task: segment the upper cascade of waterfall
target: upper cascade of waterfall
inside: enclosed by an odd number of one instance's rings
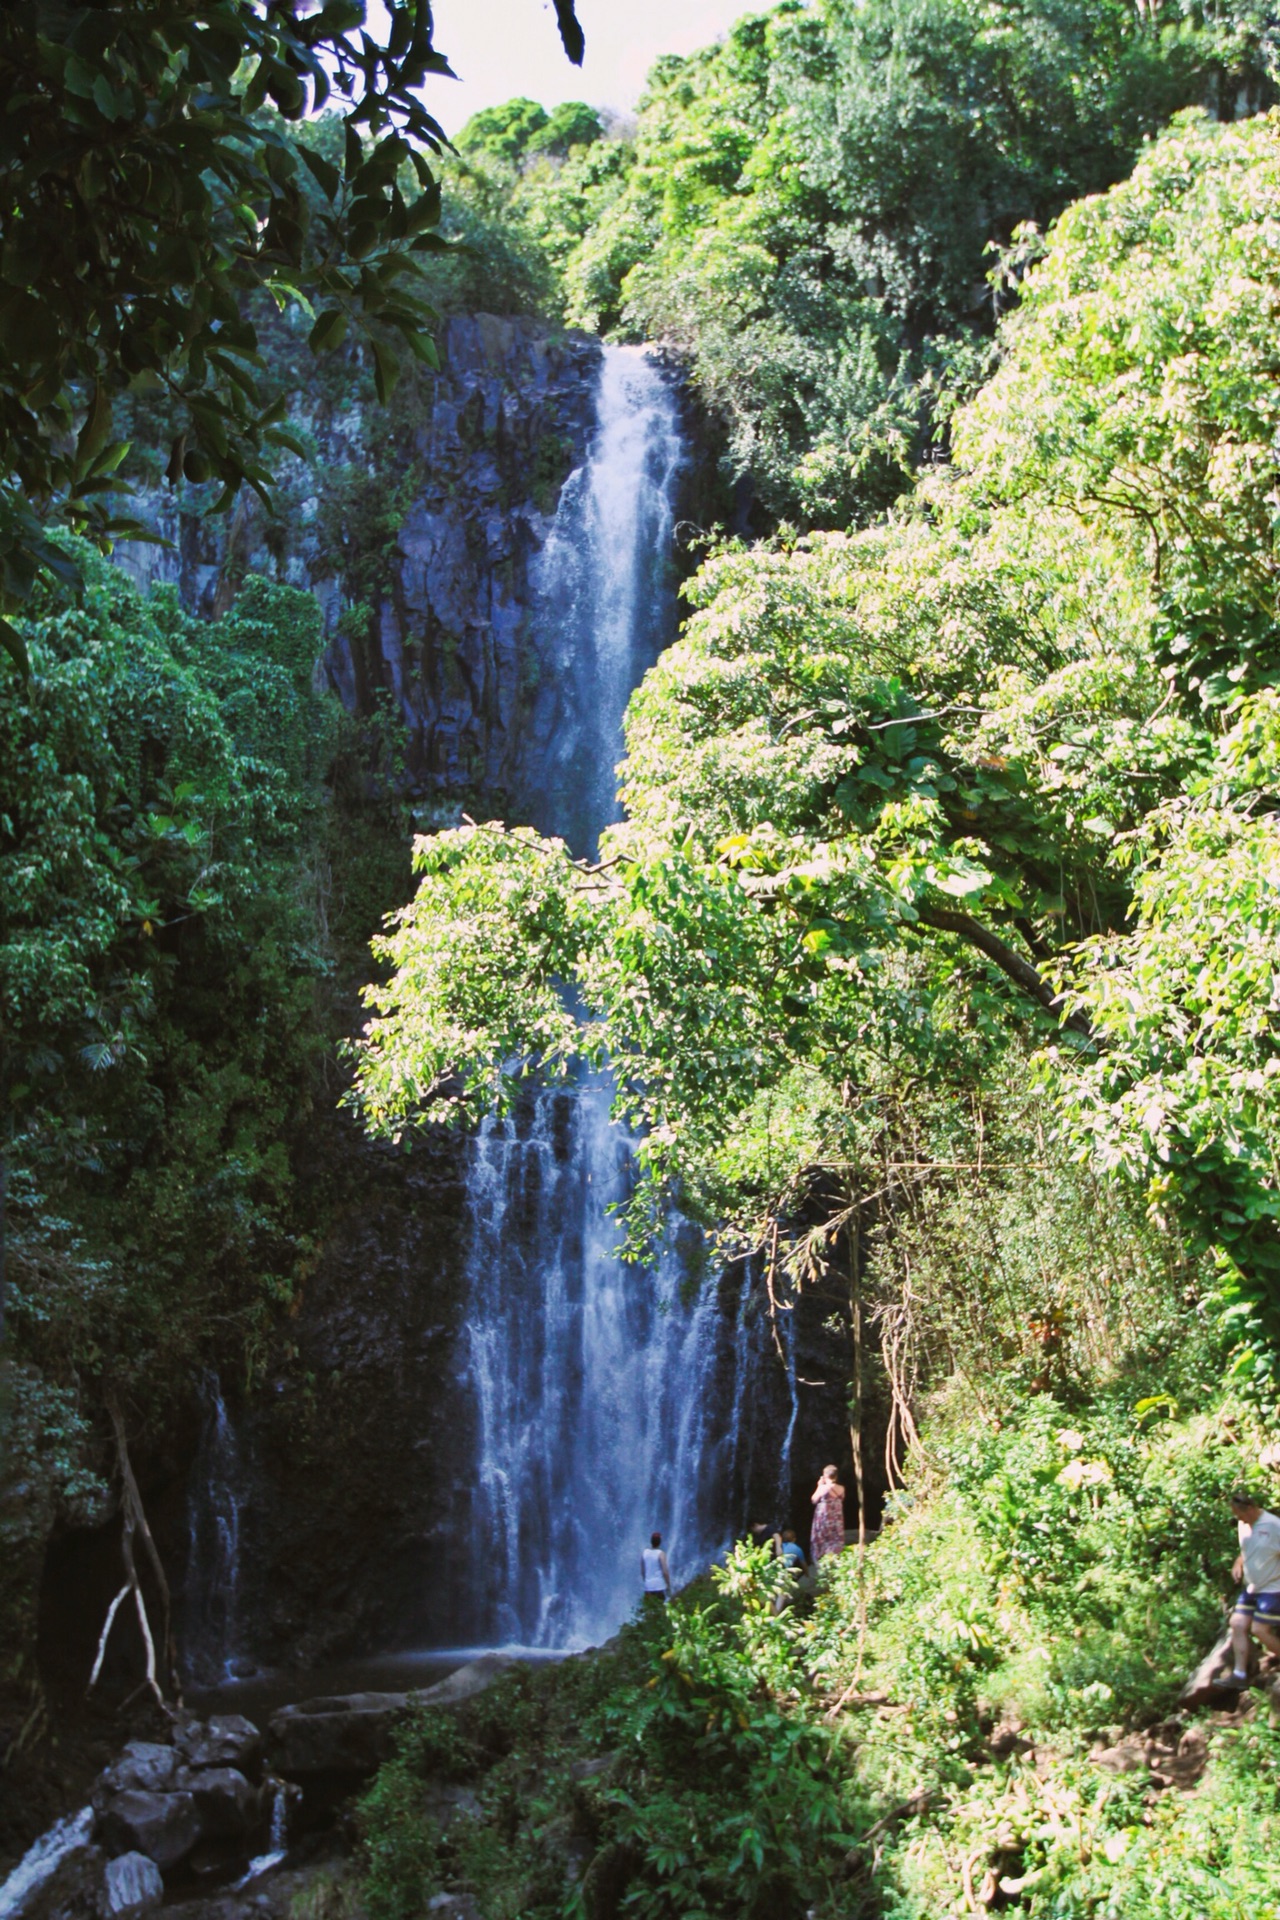
[[[540,830],[563,837],[577,854],[593,853],[601,831],[617,817],[617,766],[623,752],[623,719],[629,697],[675,631],[673,558],[676,485],[686,455],[672,385],[644,348],[606,345],[602,352],[594,431],[585,462],[568,477],[562,489],[556,516],[534,572],[535,602],[532,612],[550,681],[541,697],[556,708],[544,717],[550,744],[528,810]]]

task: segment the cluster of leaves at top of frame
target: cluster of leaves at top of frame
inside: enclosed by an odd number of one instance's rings
[[[314,11],[246,6],[239,0],[117,0],[101,7],[46,1],[6,11],[0,29],[0,66],[8,104],[0,160],[5,189],[0,307],[4,373],[0,388],[0,553],[6,609],[21,604],[41,568],[65,569],[26,503],[62,504],[73,522],[104,543],[133,526],[117,509],[127,444],[112,439],[114,397],[127,388],[175,395],[185,422],[170,451],[170,478],[219,479],[227,505],[242,481],[266,491],[263,447],[291,443],[282,404],[263,401],[259,344],[244,299],[259,288],[318,309],[311,340],[317,352],[337,344],[353,315],[368,329],[380,384],[394,378],[393,335],[430,359],[429,308],[415,289],[418,250],[435,245],[440,193],[423,150],[439,149],[444,136],[416,92],[426,75],[449,70],[433,46],[427,0],[392,0],[385,47],[361,32],[363,5],[334,0]],[[321,108],[337,89],[346,144],[338,167],[287,126]],[[418,196],[406,201],[398,177],[404,161],[416,169]],[[17,633],[6,627],[10,652],[21,654]]]

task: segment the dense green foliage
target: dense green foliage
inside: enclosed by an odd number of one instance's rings
[[[354,1095],[374,1133],[477,1118],[533,1075],[610,1065],[645,1173],[628,1216],[637,1246],[663,1231],[672,1198],[760,1271],[775,1315],[820,1280],[848,1348],[855,1503],[880,1479],[893,1487],[881,1540],[825,1569],[814,1603],[788,1604],[787,1575],[751,1548],[595,1659],[513,1679],[457,1716],[417,1715],[360,1809],[370,1920],[412,1920],[444,1883],[474,1890],[487,1920],[559,1915],[962,1915],[1006,1904],[1035,1917],[1260,1916],[1275,1908],[1277,1735],[1247,1713],[1212,1727],[1197,1795],[1100,1770],[1090,1751],[1158,1723],[1218,1623],[1232,1543],[1220,1491],[1242,1475],[1265,1483],[1280,1380],[1277,978],[1280,974],[1279,145],[1270,8],[1065,0],[787,0],[700,55],[658,63],[632,137],[583,106],[511,101],[463,129],[442,202],[389,115],[434,138],[406,89],[433,63],[427,9],[392,7],[388,50],[347,41],[352,13],[218,5],[80,8],[62,37],[36,7],[0,32],[0,61],[31,84],[11,160],[0,332],[10,379],[9,473],[104,533],[123,450],[216,509],[244,474],[274,495],[267,545],[304,506],[342,588],[349,637],[371,631],[431,418],[423,306],[538,312],[675,349],[722,438],[739,524],[769,538],[720,541],[687,587],[689,620],[631,704],[621,819],[593,864],[503,822],[422,836],[416,896],[379,939]],[[257,1379],[271,1331],[299,1297],[326,1221],[298,1166],[353,955],[405,879],[393,725],[354,726],[316,686],[316,603],[255,578],[208,624],[35,526],[13,498],[5,585],[32,670],[0,700],[0,1030],[10,1289],[0,1546],[0,1707],[28,1680],[39,1560],[55,1520],[105,1517],[105,1406],[156,1442],[210,1361]],[[351,111],[298,128],[336,35]],[[357,412],[342,461],[321,468],[324,423]],[[441,1784],[475,1790],[479,1811],[445,1822]]]
[[[1111,186],[1178,107],[1204,105],[1224,118],[1255,111],[1274,95],[1274,26],[1253,0],[1224,7],[1095,3],[978,5],[964,0],[831,0],[814,8],[788,3],[740,21],[718,46],[654,66],[632,139],[556,140],[526,100],[478,114],[460,139],[473,170],[447,181],[464,199],[477,193],[527,230],[553,266],[568,319],[629,339],[660,339],[686,356],[695,388],[727,440],[726,473],[755,489],[757,527],[783,512],[804,525],[841,526],[870,517],[900,494],[954,400],[981,368],[994,317],[1012,296],[1007,278],[988,285],[992,249],[1008,247],[1021,221],[1049,222],[1073,198]]]
[[[419,842],[419,896],[380,951],[397,971],[377,992],[360,1077],[368,1112],[391,1130],[449,1104],[472,1112],[507,1082],[513,1057],[553,1065],[574,1048],[609,1053],[648,1132],[649,1167],[673,1173],[714,1212],[765,1220],[814,1161],[857,1164],[882,1131],[885,1085],[914,1070],[982,1082],[1002,1049],[1047,1040],[1046,1069],[1084,1130],[1166,1199],[1187,1201],[1186,1225],[1197,1245],[1217,1247],[1256,1302],[1273,1301],[1274,1188],[1264,1119],[1273,1055],[1265,983],[1274,955],[1274,825],[1268,808],[1277,617],[1271,510],[1276,400],[1268,321],[1274,309],[1277,130],[1266,118],[1233,129],[1190,118],[1149,151],[1129,183],[1067,215],[1005,333],[1002,370],[955,420],[956,465],[922,486],[914,511],[862,532],[720,553],[691,586],[694,616],[632,703],[622,787],[628,816],[607,842],[613,867],[596,874],[524,834],[469,829]],[[1224,978],[1172,969],[1167,950],[1198,914],[1202,867],[1229,844],[1239,856],[1203,875],[1206,914],[1249,922],[1251,945],[1221,947]],[[560,1003],[556,980],[577,977],[589,1013],[576,1019]],[[1146,342],[1175,322],[1188,350],[1179,362]],[[1138,969],[1152,998],[1148,1007],[1124,984]],[[1239,1151],[1227,1115],[1257,1147]],[[1128,1048],[1104,1044],[1128,1020]]]
[[[827,1568],[812,1611],[771,1612],[772,1567],[747,1551],[595,1670],[600,1696],[569,1725],[559,1704],[587,1682],[549,1677],[503,1761],[464,1745],[447,1763],[478,1783],[480,1818],[441,1836],[422,1785],[443,1762],[411,1741],[366,1804],[368,1894],[389,1920],[442,1881],[476,1889],[483,1912],[940,1916],[1004,1907],[1056,1919],[1269,1913],[1275,1905],[1276,1736],[1256,1713],[1159,1728],[1220,1622],[1234,1540],[1221,1494],[1238,1476],[1269,1486],[1280,1343],[1275,994],[1280,952],[1276,307],[1280,280],[1280,128],[1273,114],[1230,125],[1190,112],[1144,149],[1129,180],[1068,208],[1043,242],[1024,237],[1019,305],[1003,322],[991,374],[949,418],[952,461],[870,525],[719,547],[687,588],[691,617],[631,703],[620,822],[591,865],[523,829],[493,822],[417,841],[418,894],[385,935],[357,1072],[367,1120],[385,1133],[472,1115],[582,1056],[613,1065],[648,1175],[630,1211],[637,1239],[661,1231],[671,1194],[763,1264],[775,1312],[815,1279],[847,1295],[855,1488],[865,1485],[872,1434],[884,1439],[889,1525],[874,1547]],[[665,1715],[686,1718],[678,1756],[662,1744]],[[809,32],[812,17],[780,14],[770,32]],[[648,1639],[648,1684],[626,1668]]]
[[[218,477],[228,505],[241,482],[267,486],[262,448],[289,438],[260,389],[257,334],[243,303],[257,289],[319,311],[312,335],[317,351],[332,345],[355,316],[381,355],[397,335],[426,355],[428,309],[414,283],[417,249],[436,244],[439,191],[426,157],[444,138],[416,90],[448,62],[432,48],[430,8],[395,0],[385,11],[386,45],[358,32],[365,8],[343,1],[305,12],[219,0],[193,7],[152,0],[74,7],[42,3],[5,10],[0,31],[0,79],[6,103],[0,161],[4,271],[0,311],[0,539],[6,607],[24,599],[40,566],[67,574],[68,562],[44,541],[36,515],[57,507],[105,543],[124,526],[117,502],[128,445],[113,435],[113,402],[124,389],[176,397],[182,425],[170,452],[171,479]],[[343,102],[344,156],[335,168],[287,126],[336,95]],[[412,204],[402,195],[396,174],[405,160],[417,171]],[[316,206],[302,188],[310,176],[322,190]],[[9,650],[21,656],[16,633],[6,628]]]
[[[1269,1911],[1276,1884],[1272,1853],[1279,1817],[1277,1732],[1257,1718],[1165,1732],[1165,1794],[1145,1768],[1140,1730],[1162,1725],[1170,1690],[1217,1619],[1231,1531],[1219,1487],[1255,1457],[1258,1435],[1239,1408],[1211,1420],[1184,1420],[1167,1394],[1131,1407],[1128,1388],[1103,1394],[1086,1414],[1055,1395],[994,1403],[961,1387],[936,1409],[933,1454],[875,1546],[828,1563],[816,1599],[776,1609],[792,1579],[766,1550],[743,1545],[663,1616],[642,1618],[607,1649],[543,1674],[514,1676],[461,1714],[421,1711],[363,1803],[364,1897],[374,1920],[408,1920],[443,1886],[473,1890],[483,1914],[704,1916],[801,1915],[935,1920],[999,1903],[1032,1916],[1234,1916]],[[464,1783],[479,1798],[477,1811],[446,1823],[448,1787]],[[1129,1772],[1098,1766],[1095,1756],[1127,1737]],[[1194,1392],[1196,1361],[1184,1352],[1178,1385]]]
[[[454,143],[462,154],[485,155],[494,160],[515,163],[542,154],[565,158],[573,147],[590,145],[604,134],[603,122],[594,109],[582,102],[563,102],[549,113],[535,102],[520,97],[495,108],[481,110],[468,121]]]
[[[106,1394],[156,1440],[189,1401],[192,1376],[213,1362],[253,1374],[272,1323],[310,1266],[319,1220],[298,1199],[294,1145],[313,1118],[318,1056],[334,1020],[327,983],[399,887],[399,816],[362,797],[361,743],[331,697],[313,689],[321,621],[312,596],[250,579],[229,614],[211,625],[186,617],[170,592],[142,599],[120,573],[86,551],[76,556],[87,585],[79,605],[47,592],[25,625],[33,673],[0,704],[0,979],[9,1302],[3,1394],[4,1478],[0,1522],[0,1682],[30,1668],[35,1584],[52,1520],[95,1509],[106,1489],[89,1469],[106,1458],[91,1444]]]

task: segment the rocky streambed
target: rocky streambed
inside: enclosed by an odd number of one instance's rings
[[[172,1710],[163,1731],[132,1739],[95,1781],[87,1805],[61,1820],[35,1844],[0,1888],[0,1920],[135,1920],[164,1906],[181,1912],[184,1920],[286,1920],[317,1878],[329,1885],[344,1872],[352,1838],[346,1805],[391,1751],[395,1729],[414,1705],[448,1709],[473,1698],[517,1664],[513,1656],[493,1652],[461,1667],[435,1686],[410,1692],[363,1692],[323,1696],[280,1707],[261,1727],[242,1714],[194,1715]],[[470,1812],[467,1789],[442,1787],[438,1817],[442,1826]]]

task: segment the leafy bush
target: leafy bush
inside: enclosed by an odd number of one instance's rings
[[[322,629],[313,597],[254,579],[218,622],[190,620],[169,591],[141,597],[121,572],[81,549],[86,591],[78,604],[47,595],[25,628],[33,675],[0,685],[0,978],[12,1371],[4,1407],[5,1545],[0,1570],[6,1646],[23,1659],[31,1653],[37,1568],[50,1524],[93,1498],[84,1465],[108,1389],[158,1441],[202,1364],[252,1373],[269,1327],[312,1260],[314,1221],[301,1219],[292,1158],[324,1036],[336,942],[365,938],[326,897],[334,807],[328,779],[346,735],[336,703],[312,685]]]

